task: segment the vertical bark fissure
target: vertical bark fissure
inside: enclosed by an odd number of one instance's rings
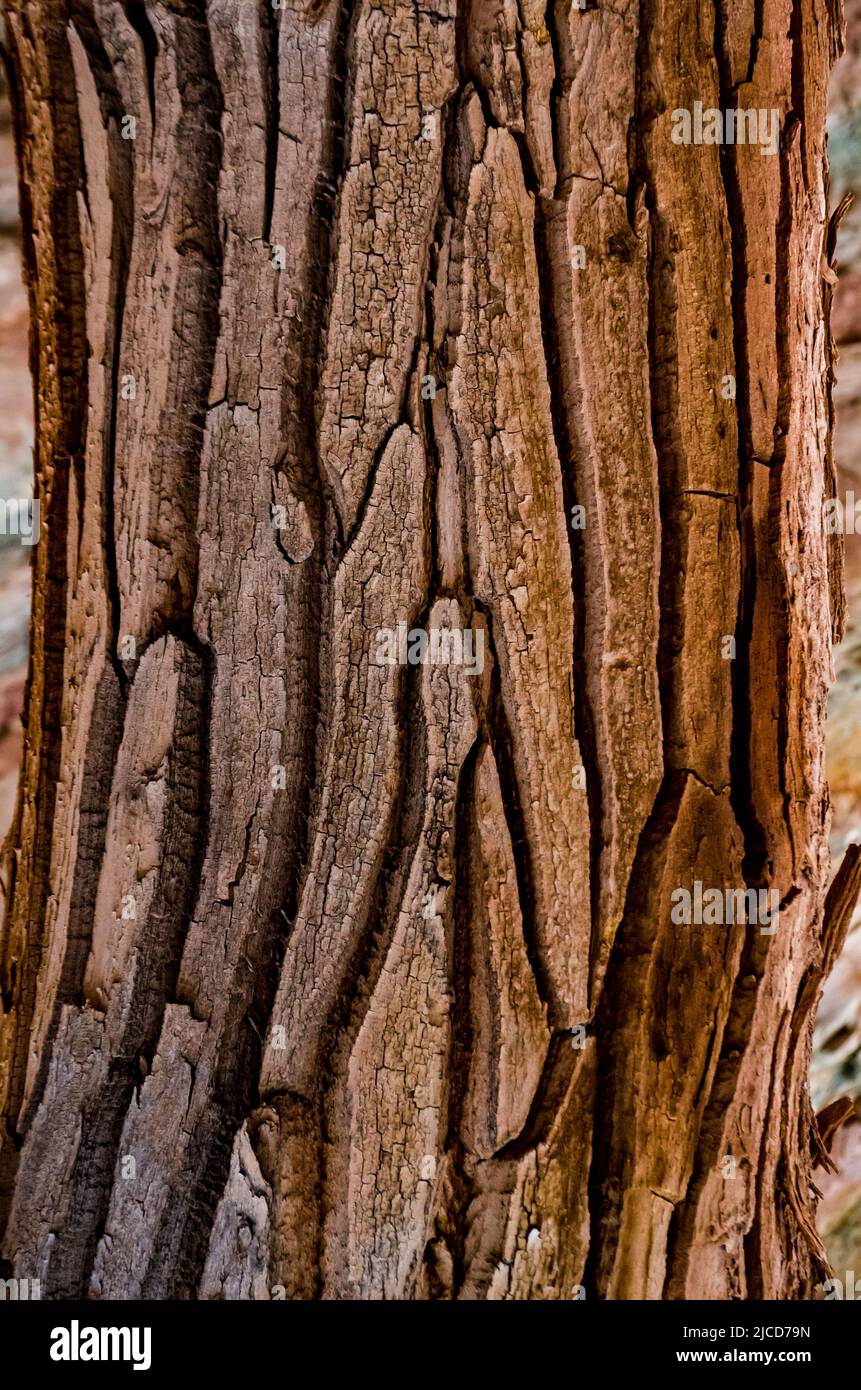
[[[183,943],[194,902],[204,850],[203,827],[208,788],[206,762],[208,720],[207,675],[205,662],[198,654],[180,677],[175,740],[169,755],[166,782],[171,803],[163,833],[164,852],[143,937],[138,939],[134,993],[122,1029],[122,1037],[111,1058],[105,1083],[93,1106],[82,1115],[82,1136],[70,1177],[73,1195],[69,1215],[46,1281],[47,1295],[58,1298],[86,1298],[87,1283],[97,1242],[102,1233],[118,1161],[123,1125],[133,1094],[152,1065],[167,1003],[173,997]]]
[[[738,179],[736,146],[721,144],[719,153],[732,263],[731,302],[738,439],[738,495],[736,509],[739,540],[740,586],[732,681],[733,712],[730,760],[730,803],[744,838],[745,853],[742,867],[746,887],[763,886],[766,881],[766,837],[756,815],[750,773],[751,716],[749,682],[754,609],[757,587],[757,561],[752,518],[752,471],[767,462],[753,458],[748,357],[748,328],[744,297],[748,274],[747,239],[744,203]],[[726,1022],[720,1044],[718,1062],[702,1114],[686,1201],[675,1208],[669,1230],[665,1297],[673,1287],[683,1290],[686,1257],[694,1236],[697,1199],[709,1173],[713,1170],[723,1136],[722,1119],[731,1101],[753,1025],[759,982],[764,974],[769,940],[747,931],[735,973]],[[738,98],[738,86],[732,84],[727,26],[721,0],[715,0],[713,48],[719,79],[720,109],[727,112]],[[762,10],[756,5],[746,82],[752,79],[758,45],[762,35]]]
[[[521,792],[515,772],[514,743],[501,689],[498,661],[493,659],[488,717],[490,743],[495,757],[501,790],[503,810],[510,839],[515,868],[524,944],[540,998],[547,1007],[551,1026],[554,1020],[554,1000],[547,969],[540,952],[535,908],[534,873],[531,853],[521,801]],[[492,614],[487,614],[490,653],[494,652]]]
[[[683,647],[688,522],[683,505],[684,456],[680,427],[674,233],[662,216],[650,147],[661,108],[659,76],[651,71],[653,35],[659,31],[659,11],[655,0],[640,0],[634,103],[628,138],[628,221],[634,227],[636,202],[642,190],[649,219],[650,241],[647,271],[649,379],[652,433],[658,462],[660,525],[660,616],[657,656],[663,735],[664,774],[650,815],[640,834],[628,882],[624,914],[611,951],[595,1026],[596,1037],[608,1040],[598,1055],[594,1144],[589,1179],[591,1237],[584,1279],[589,1296],[601,1296],[603,1278],[617,1238],[626,1179],[625,1164],[614,1151],[611,1127],[601,1116],[613,1115],[617,1088],[616,1073],[625,1060],[614,1055],[614,1028],[622,1010],[631,1003],[626,979],[636,980],[638,958],[648,955],[657,930],[649,921],[648,885],[676,821],[688,772],[672,765],[667,751],[673,746],[673,718],[682,701],[675,656]],[[660,1058],[669,1043],[657,1032],[645,1042]]]
[[[358,533],[358,520],[362,515],[383,449],[378,448],[363,501],[356,509],[355,524],[346,525],[329,480],[318,456],[322,416],[320,364],[324,359],[332,312],[335,285],[334,252],[337,247],[345,181],[350,161],[350,117],[356,78],[355,39],[361,8],[359,0],[339,0],[338,18],[333,46],[328,121],[331,130],[326,168],[321,175],[318,204],[313,214],[315,229],[321,233],[318,280],[311,302],[320,304],[320,312],[314,335],[316,350],[309,368],[313,371],[314,389],[310,397],[315,413],[313,441],[322,490],[331,513],[335,536],[331,548],[335,561],[349,549],[352,538]]]
[[[443,1240],[452,1260],[451,1284],[436,1290],[440,1298],[456,1298],[466,1276],[466,1224],[469,1204],[474,1194],[474,1163],[463,1142],[464,1112],[467,1096],[469,1065],[474,1040],[475,984],[474,950],[487,949],[487,942],[476,941],[470,913],[471,894],[474,884],[473,864],[476,848],[472,840],[471,825],[474,811],[475,767],[486,737],[481,730],[462,767],[458,787],[454,829],[455,857],[454,903],[452,913],[452,976],[453,1018],[450,1051],[451,1062],[444,1151],[451,1156],[451,1196],[444,1208],[435,1213],[434,1228],[437,1239]]]
[[[117,651],[120,634],[121,603],[116,544],[114,487],[120,383],[120,368],[123,328],[135,210],[132,159],[127,143],[114,138],[110,155],[118,166],[112,191],[113,225],[112,261],[114,284],[108,387],[106,394],[108,417],[105,439],[103,483],[103,545],[109,606],[110,628],[108,636],[108,654],[122,693],[127,691],[128,677]],[[120,126],[123,114],[110,63],[99,38],[97,26],[90,10],[83,8],[76,24],[100,96],[105,124],[113,118],[115,136]],[[155,125],[155,97],[151,91],[152,121]]]
[[[259,0],[263,15],[263,28],[266,39],[266,59],[268,74],[266,110],[264,198],[263,235],[264,242],[270,242],[275,195],[275,186],[280,135],[280,10],[275,10],[268,0]]]
[[[833,287],[824,274],[822,280],[823,312],[826,337],[827,386],[828,419],[825,448],[827,469],[826,490],[826,504],[833,504],[837,496],[838,480],[834,457],[834,441],[835,415],[833,393],[836,378],[835,371],[838,355],[831,326]],[[846,619],[846,595],[844,583],[844,565],[845,543],[840,527],[827,528],[829,591],[833,645],[839,645],[843,641]],[[829,221],[826,243],[826,258],[829,269],[834,270],[836,262],[837,236],[841,222],[852,203],[852,195],[844,195]]]
[[[304,781],[306,802],[303,825],[295,823],[295,840],[291,847],[288,889],[280,915],[288,925],[295,917],[301,892],[302,870],[311,837],[311,798],[319,773],[318,738],[322,725],[326,685],[321,668],[324,657],[320,618],[331,600],[333,536],[340,535],[340,520],[319,465],[317,407],[321,356],[331,292],[326,294],[337,215],[337,207],[347,162],[347,83],[349,39],[356,9],[351,0],[339,0],[332,54],[325,124],[327,132],[313,203],[309,211],[306,241],[310,253],[303,288],[303,302],[307,309],[303,341],[298,343],[294,357],[298,371],[294,387],[292,371],[288,372],[282,412],[282,430],[287,437],[296,436],[303,484],[313,502],[319,541],[315,554],[322,548],[304,615],[306,650],[310,685],[307,695]],[[277,162],[277,148],[274,166],[267,175],[267,197],[264,224],[271,236]],[[275,74],[273,82],[278,91],[277,108],[280,115],[280,68],[278,38],[280,32],[276,24],[273,31]],[[268,1013],[278,986],[272,981]],[[282,945],[286,933],[283,927],[279,933]],[[267,150],[271,154],[272,129]],[[276,125],[276,141],[281,135]]]
[[[445,1115],[441,1124],[442,1152],[452,1167],[448,1198],[430,1212],[421,1259],[430,1298],[451,1296],[452,1287],[436,1279],[432,1237],[443,1241],[452,1259],[452,1286],[456,1287],[463,1270],[464,1256],[463,1220],[470,1190],[468,1162],[461,1135],[471,1034],[470,1014],[472,999],[469,968],[470,920],[463,907],[469,898],[471,861],[466,839],[473,794],[474,768],[482,737],[480,732],[459,772],[455,803],[453,903],[448,931],[451,1001],[451,1032],[448,1047]],[[466,62],[462,23],[468,11],[468,0],[458,0],[455,25],[455,48],[458,82],[441,123],[444,130],[440,190],[424,294],[426,370],[445,390],[445,411],[449,413],[447,367],[451,365],[451,323],[439,350],[434,346],[437,335],[433,293],[440,290],[440,251],[445,231],[464,217],[468,190],[457,174],[461,115],[464,103]],[[457,585],[446,584],[441,561],[438,523],[442,457],[433,417],[433,398],[425,396],[422,422],[428,468],[426,528],[430,549],[430,571],[427,615],[441,595],[459,600],[465,625],[472,622],[479,607],[472,592],[467,547],[463,536],[462,570]],[[465,522],[463,458],[458,456],[458,483]],[[496,666],[488,617],[486,630],[491,662]]]
[[[408,666],[401,683],[398,727],[403,731],[397,760],[401,774],[387,834],[387,849],[369,897],[362,927],[340,983],[338,998],[327,1020],[317,1068],[318,1090],[310,1100],[319,1113],[315,1124],[322,1126],[319,1152],[321,1197],[316,1244],[319,1267],[314,1274],[322,1296],[332,1296],[332,1271],[325,1263],[326,1249],[334,1243],[333,1226],[341,1242],[345,1240],[347,1182],[351,1149],[349,1075],[350,1060],[392,944],[411,860],[417,847],[421,828],[421,794],[425,779],[427,752],[425,727],[421,711],[421,667]]]
[[[641,833],[628,884],[623,918],[610,956],[603,989],[592,1030],[599,1044],[595,1093],[594,1136],[589,1173],[590,1242],[583,1281],[587,1297],[602,1297],[603,1269],[609,1251],[613,1249],[619,1231],[619,1215],[626,1174],[614,1156],[612,1127],[618,1089],[617,1074],[619,1062],[613,1048],[613,1028],[625,1008],[630,1008],[630,997],[625,987],[626,971],[651,948],[640,925],[647,907],[649,878],[678,815],[686,773],[667,771],[652,812]],[[648,1043],[659,1054],[664,1051],[663,1039],[652,1037]]]
[[[744,870],[746,887],[763,887],[767,882],[768,852],[765,832],[757,817],[750,775],[751,732],[750,681],[751,647],[757,591],[757,557],[752,514],[753,471],[767,462],[752,457],[752,435],[748,357],[748,327],[744,296],[747,279],[747,237],[744,202],[738,180],[736,146],[721,145],[720,158],[732,257],[731,299],[738,427],[738,498],[737,507],[740,565],[739,613],[736,634],[736,655],[733,667],[733,725],[730,765],[730,800],[745,842]],[[721,109],[729,109],[736,92],[732,85],[726,33],[720,0],[715,0],[714,52],[720,79]],[[782,284],[781,267],[777,268],[778,294]]]
[[[535,248],[538,265],[547,267],[547,277],[539,277],[541,322],[556,450],[559,461],[571,563],[571,586],[574,614],[574,661],[571,679],[574,731],[583,762],[590,829],[590,886],[593,928],[592,954],[597,950],[600,926],[598,909],[603,817],[603,797],[596,736],[596,719],[590,699],[586,674],[586,595],[583,532],[574,530],[570,522],[579,500],[576,487],[576,441],[570,413],[576,408],[569,398],[560,362],[560,335],[558,305],[568,268],[559,265],[552,243],[551,224],[555,218],[564,218],[564,202],[551,202],[535,191]],[[556,22],[551,19],[555,0],[549,0],[547,11],[548,27],[553,34]],[[557,165],[557,177],[564,186],[570,172]],[[558,116],[551,122],[555,133],[558,129]]]
[[[26,224],[24,238],[31,316],[31,361],[36,419],[35,496],[40,502],[43,533],[39,551],[34,554],[31,656],[25,693],[25,753],[37,745],[39,753],[35,794],[36,822],[29,850],[30,870],[26,883],[26,902],[17,893],[12,911],[26,921],[26,958],[11,965],[11,977],[3,982],[3,992],[13,997],[16,1017],[11,1059],[11,1102],[7,1104],[6,1125],[12,1139],[0,1179],[0,1230],[5,1226],[7,1207],[7,1167],[14,1173],[19,1139],[17,1123],[38,979],[38,959],[43,944],[47,904],[50,893],[51,850],[57,791],[61,780],[62,710],[65,687],[65,637],[68,594],[67,533],[69,526],[69,471],[85,449],[87,402],[81,383],[85,378],[84,275],[76,192],[84,177],[75,95],[51,103],[54,167],[63,171],[52,186],[50,221],[59,275],[53,288],[56,335],[58,409],[53,424],[57,431],[50,461],[44,453],[50,426],[42,417],[43,391],[37,326],[42,316],[40,273],[31,241],[33,222]],[[72,65],[61,15],[54,15],[44,39],[50,91],[68,92],[67,75]],[[19,845],[21,801],[8,844]],[[26,12],[15,16],[35,46]],[[19,151],[24,149],[26,131],[18,121]]]
[[[112,667],[108,666],[103,673],[97,691],[81,789],[81,815],[77,858],[69,912],[68,940],[57,995],[57,1009],[66,1003],[82,1004],[84,972],[92,934],[100,867],[104,853],[112,775],[123,732],[126,704]],[[42,1068],[43,1075],[35,1089],[34,1105],[41,1095],[53,1031],[49,1035]]]
[[[465,188],[453,183],[459,137],[459,124],[464,96],[463,58],[456,39],[456,52],[459,78],[457,88],[448,101],[442,124],[444,132],[441,166],[441,185],[424,293],[424,345],[427,352],[426,369],[434,384],[434,392],[440,384],[446,392],[446,410],[448,410],[446,369],[448,364],[446,357],[451,335],[449,330],[439,349],[435,347],[436,327],[434,308],[434,293],[440,290],[439,280],[441,275],[440,252],[445,229],[453,227],[458,217],[462,218],[467,194]],[[430,604],[441,595],[466,599],[469,588],[466,546],[463,555],[465,582],[461,584],[461,593],[449,593],[444,584],[439,555],[438,514],[439,481],[442,469],[441,455],[433,417],[433,394],[421,392],[423,406],[422,419],[429,474],[429,497],[426,515],[430,552]],[[465,7],[462,0],[458,7],[458,15]]]
[[[542,1001],[551,1008],[551,988],[538,947],[531,852],[520,802],[520,793],[514,768],[513,738],[506,713],[500,685],[499,663],[496,657],[492,613],[483,608],[487,625],[488,645],[492,663],[491,686],[488,714],[488,737],[496,762],[502,797],[503,811],[510,839],[515,868],[522,928],[527,954]],[[482,114],[488,129],[499,128],[492,114],[490,101],[479,74],[470,62],[466,29],[462,28],[458,35],[461,70],[465,81],[471,82],[481,104]],[[521,161],[525,186],[534,190],[537,182],[524,140],[515,136]],[[464,13],[464,26],[468,26],[470,14],[469,0],[463,0],[458,10]],[[461,195],[465,208],[467,192],[465,188]],[[468,546],[464,546],[464,554],[468,564]],[[464,507],[465,517],[469,508]]]
[[[156,120],[155,72],[158,55],[158,42],[147,12],[145,0],[124,0],[124,7],[127,19],[139,37],[145,64],[147,97],[152,130],[155,130]]]
[[[793,221],[793,155],[795,143],[801,141],[802,167],[806,184],[807,178],[806,137],[803,118],[805,107],[802,42],[803,13],[801,0],[793,0],[788,37],[792,46],[791,69],[791,90],[792,108],[785,114],[779,152],[780,168],[780,206],[778,211],[776,249],[776,350],[779,378],[778,404],[773,457],[769,462],[774,466],[780,466],[785,459],[796,384],[791,351],[791,298],[789,288],[789,276]]]
[[[195,534],[190,548],[195,557],[190,578],[190,591],[186,600],[177,594],[177,604],[168,622],[192,622],[199,553],[199,540],[196,533],[200,495],[202,445],[220,323],[220,304],[224,266],[218,208],[217,191],[223,156],[223,141],[220,127],[224,112],[224,100],[216,70],[206,12],[194,19],[195,42],[188,41],[188,68],[179,67],[178,83],[182,106],[182,120],[205,109],[210,119],[190,125],[190,132],[200,137],[193,153],[198,174],[189,190],[191,197],[176,248],[182,258],[185,254],[197,260],[204,275],[200,313],[200,345],[188,365],[189,377],[186,390],[178,381],[177,390],[188,403],[188,413],[193,432],[193,453],[188,512],[189,529]]]
[[[679,513],[679,497],[683,475],[678,413],[678,348],[676,334],[677,300],[673,269],[674,249],[661,216],[647,142],[660,112],[654,108],[654,93],[645,94],[649,60],[649,32],[657,17],[652,0],[642,0],[636,65],[637,69],[635,108],[629,142],[629,166],[632,170],[628,221],[632,220],[637,187],[643,188],[651,235],[648,275],[649,320],[648,325],[649,375],[653,435],[658,461],[661,535],[660,592],[660,621],[657,659],[665,750],[670,741],[671,713],[679,702],[673,655],[684,641],[683,621],[685,524]],[[653,809],[653,816],[666,796],[666,755],[665,751],[665,778]]]

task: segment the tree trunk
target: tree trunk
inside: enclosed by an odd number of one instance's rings
[[[842,25],[837,0],[629,0],[579,9],[567,0],[433,0],[6,0],[32,323],[42,537],[36,553],[25,756],[16,821],[6,847],[0,1057],[6,1262],[54,1298],[786,1298],[809,1295],[828,1267],[816,1232],[812,1162],[820,1149],[806,1084],[814,1007],[847,926],[861,865],[850,852],[826,902],[828,801],[822,761],[825,692],[842,617],[842,554],[822,522],[832,494],[829,315],[834,245],[826,223],[825,92]],[[676,143],[673,113],[703,108],[779,111],[779,143]],[[774,892],[778,914],[731,922],[732,889]]]

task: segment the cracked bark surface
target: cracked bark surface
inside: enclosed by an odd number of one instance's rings
[[[327,0],[305,7],[297,0],[7,0],[7,56],[16,109],[37,420],[36,478],[44,525],[35,563],[25,756],[15,821],[3,854],[0,953],[0,1219],[4,1268],[55,1297],[435,1299],[800,1298],[828,1271],[815,1227],[814,1140],[806,1080],[815,1003],[847,927],[860,875],[851,853],[828,897],[824,698],[842,622],[842,556],[821,520],[832,478],[825,91],[842,32],[835,0],[616,0],[581,11],[560,0]],[[673,143],[670,112],[702,104],[780,109],[780,149]],[[780,927],[677,925],[672,892],[694,883],[777,891]],[[380,663],[378,633],[399,628],[481,635],[484,665]]]

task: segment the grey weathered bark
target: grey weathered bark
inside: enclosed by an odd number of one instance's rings
[[[825,1269],[810,1171],[817,1140],[805,1082],[813,1012],[861,873],[851,853],[826,905],[828,809],[822,730],[832,635],[842,626],[841,553],[823,531],[823,502],[832,492],[824,99],[841,27],[834,0],[619,0],[581,10],[562,0],[322,0],[6,0],[8,58],[16,105],[37,413],[37,481],[45,529],[36,556],[26,749],[16,822],[5,850],[1,1044],[4,1257],[48,1296],[530,1298],[791,1297],[810,1293]],[[777,891],[779,929],[673,923],[674,890],[703,885]],[[703,107],[779,109],[780,147],[674,143],[672,111]],[[379,662],[379,633],[399,626],[477,633],[485,664]]]

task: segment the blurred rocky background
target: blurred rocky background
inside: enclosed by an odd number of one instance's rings
[[[26,294],[22,282],[18,214],[17,182],[10,108],[3,70],[0,64],[0,499],[33,497],[32,458],[33,427],[32,390],[28,367],[28,315]],[[20,713],[27,662],[31,547],[21,545],[18,535],[0,535],[0,838],[5,833],[12,816],[22,740]]]
[[[852,491],[861,502],[861,0],[846,0],[847,50],[834,71],[830,96],[829,140],[832,209],[847,190],[854,193],[855,201],[840,230],[837,253],[839,281],[835,294],[832,324],[841,357],[837,367],[835,452],[840,497]],[[840,1171],[817,1180],[823,1194],[818,1221],[836,1277],[845,1282],[848,1272],[855,1271],[861,1288],[861,912],[857,912],[843,953],[827,984],[817,1021],[811,1082],[815,1110],[847,1094],[855,1100],[855,1112],[838,1132],[831,1151]],[[861,840],[861,534],[845,535],[848,629],[842,646],[835,651],[836,680],[829,702],[827,765],[833,803],[832,848],[836,865],[849,842]]]
[[[838,245],[839,275],[832,324],[841,351],[837,372],[835,449],[841,497],[849,490],[861,501],[861,0],[847,0],[847,51],[833,74],[829,131],[832,209],[846,190],[855,192],[855,203],[841,228]],[[828,983],[818,1017],[811,1082],[815,1110],[846,1094],[855,1098],[855,1114],[837,1133],[832,1152],[840,1171],[817,1180],[822,1191],[820,1226],[836,1276],[845,1281],[848,1271],[855,1271],[861,1288],[861,915],[858,911],[843,954]],[[32,392],[28,369],[27,302],[22,282],[14,151],[8,95],[0,66],[0,498],[32,497]],[[829,705],[828,768],[834,808],[833,843],[835,866],[849,841],[861,841],[861,534],[846,536],[846,576],[850,619],[844,644],[835,652],[836,678]],[[11,821],[22,741],[20,711],[26,672],[31,551],[14,536],[0,536],[0,838]]]

